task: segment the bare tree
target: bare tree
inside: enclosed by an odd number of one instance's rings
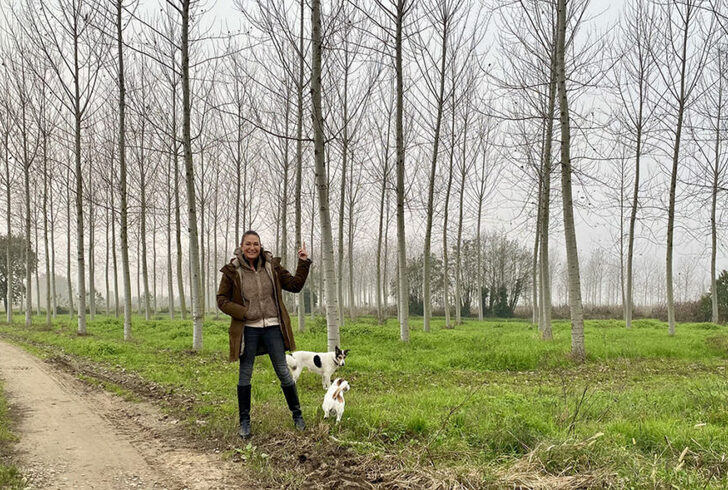
[[[713,35],[715,18],[711,17],[706,24],[702,10],[708,4],[703,0],[684,0],[669,4],[660,4],[659,8],[666,21],[659,33],[658,47],[652,52],[656,60],[656,67],[661,79],[667,90],[663,101],[668,105],[667,110],[672,111],[675,117],[674,126],[670,124],[668,131],[671,135],[672,145],[671,149],[672,159],[669,193],[666,256],[666,289],[669,335],[675,335],[675,316],[673,286],[673,252],[676,192],[682,133],[686,112],[692,104],[694,92],[700,80],[709,52],[710,40]],[[703,29],[700,41],[690,41],[690,33],[698,29]]]
[[[387,42],[392,40],[394,44],[394,66],[396,81],[395,137],[396,143],[396,182],[397,216],[397,253],[398,275],[398,315],[400,326],[400,339],[405,342],[409,342],[409,314],[406,239],[405,230],[405,153],[404,116],[404,84],[403,43],[409,15],[413,10],[415,4],[410,0],[375,0],[376,4],[391,24],[386,26],[379,24],[388,37]]]
[[[3,183],[5,187],[6,207],[6,214],[7,236],[9,240],[12,235],[11,222],[12,203],[11,190],[14,180],[14,172],[11,174],[10,149],[9,145],[11,132],[12,122],[10,102],[10,88],[9,63],[2,63],[3,69],[4,81],[2,94],[0,94],[0,124],[2,124],[2,158],[4,162],[4,168]],[[12,324],[13,288],[13,280],[11,256],[11,249],[8,245],[6,249],[6,280],[7,282],[5,304],[6,308],[6,320],[8,324]],[[10,52],[9,49],[2,54],[7,56]]]
[[[423,63],[417,63],[426,86],[434,97],[436,115],[433,131],[433,142],[428,185],[428,192],[423,259],[423,281],[424,285],[423,298],[423,328],[425,332],[430,332],[431,303],[431,244],[432,224],[434,216],[434,200],[435,178],[439,153],[441,128],[443,117],[445,100],[448,96],[445,92],[445,84],[448,59],[448,47],[451,30],[461,4],[455,1],[443,0],[434,2],[427,8],[427,16],[430,23],[436,27],[437,40],[439,44],[439,48],[431,49],[425,41],[421,39],[417,46],[422,50]],[[435,61],[435,49],[439,49],[439,67],[433,80],[429,78],[429,60]]]
[[[698,187],[699,194],[704,189],[709,190],[710,202],[710,220],[711,254],[710,273],[711,309],[711,320],[714,324],[719,322],[717,284],[716,280],[718,244],[718,200],[721,190],[726,189],[726,177],[728,173],[728,156],[723,152],[722,144],[726,138],[725,115],[728,110],[728,98],[725,93],[728,86],[728,50],[725,45],[719,44],[712,51],[705,75],[699,86],[699,91],[703,94],[695,109],[699,117],[699,123],[691,126],[692,137],[697,150],[695,166],[691,168],[689,181]]]
[[[302,140],[303,136],[304,88],[305,57],[304,44],[304,23],[305,1],[301,0],[299,10],[300,16],[297,57],[298,67],[298,78],[296,86],[297,106],[296,129],[297,138],[296,142],[295,197],[295,240],[296,246],[302,243],[302,224],[301,205],[302,181],[303,159],[303,144]],[[305,331],[305,291],[304,294],[297,295],[298,313],[298,328],[299,332]],[[311,298],[311,289],[309,285],[309,298]],[[311,309],[313,312],[313,303],[311,299]],[[309,246],[313,247],[313,242],[311,241]]]
[[[651,99],[651,90],[654,85],[655,63],[652,53],[654,47],[656,31],[654,9],[646,0],[637,0],[627,4],[620,28],[618,47],[621,62],[614,71],[615,87],[621,103],[621,122],[625,127],[624,136],[634,148],[634,179],[629,224],[624,312],[626,328],[631,328],[633,311],[633,266],[635,231],[639,199],[641,163],[647,136],[656,106]]]
[[[21,62],[15,66],[15,91],[17,95],[20,115],[16,114],[16,123],[19,127],[22,144],[21,149],[18,153],[23,166],[24,185],[25,229],[26,287],[25,327],[30,327],[32,320],[32,298],[31,275],[33,268],[31,261],[31,214],[30,169],[34,159],[29,148],[30,130],[27,113],[31,111],[29,98],[32,91],[26,72],[26,60],[21,57]]]
[[[477,259],[476,290],[476,299],[478,307],[478,320],[483,321],[483,309],[482,292],[484,288],[483,259],[483,244],[481,236],[482,229],[483,207],[493,194],[493,190],[497,185],[500,175],[500,167],[496,150],[496,123],[489,117],[483,116],[478,120],[477,137],[477,151],[481,158],[481,165],[475,164],[475,172],[476,176],[472,183],[474,187],[474,196],[476,200],[477,215],[476,234]]]
[[[456,251],[455,292],[455,325],[462,325],[462,317],[461,313],[462,305],[462,252],[464,217],[464,201],[467,175],[468,176],[475,163],[476,159],[471,156],[472,150],[468,134],[473,117],[473,111],[474,93],[477,89],[478,78],[472,68],[466,75],[464,82],[461,110],[462,118],[462,134],[459,163],[457,167],[459,173],[460,181],[458,188],[459,195],[458,210],[458,229],[455,247]]]
[[[68,112],[74,116],[74,138],[76,193],[76,219],[79,304],[78,333],[82,335],[86,334],[86,291],[84,241],[83,182],[81,142],[82,138],[82,123],[87,117],[93,101],[102,66],[105,61],[103,54],[104,43],[100,42],[99,18],[98,11],[93,3],[87,0],[58,0],[54,2],[36,2],[32,0],[25,0],[25,20],[22,24],[26,35],[46,59],[53,70],[61,90],[50,91]],[[73,54],[70,58],[66,55],[69,51]]]
[[[312,37],[312,80],[311,85],[314,138],[314,149],[316,184],[318,190],[320,227],[322,238],[322,262],[325,276],[326,294],[327,346],[329,351],[333,351],[336,345],[340,345],[340,338],[338,318],[338,303],[336,291],[332,229],[329,211],[329,185],[326,169],[324,138],[324,120],[321,104],[321,72],[322,50],[321,19],[320,0],[312,0],[311,7]]]
[[[120,198],[120,231],[122,267],[122,274],[124,289],[124,340],[130,340],[132,335],[132,324],[131,283],[129,259],[128,216],[128,203],[126,145],[126,86],[124,62],[123,19],[122,13],[123,9],[123,0],[116,0],[116,33],[118,64],[118,70],[117,77],[119,89],[119,172]]]
[[[194,0],[176,0],[174,7],[181,16],[181,70],[183,125],[182,141],[183,145],[187,194],[189,243],[191,278],[192,287],[191,294],[193,322],[193,350],[201,351],[203,344],[202,333],[202,323],[203,319],[200,274],[200,260],[195,189],[194,168],[192,158],[191,113],[192,107],[190,81],[190,45],[189,41],[190,27],[190,9]],[[195,17],[199,22],[199,16]]]
[[[584,363],[586,355],[584,340],[583,308],[582,303],[578,255],[573,212],[573,202],[571,186],[572,172],[572,165],[570,153],[570,118],[566,85],[565,45],[567,25],[566,0],[558,0],[557,19],[556,68],[559,99],[561,135],[561,174],[564,226],[568,267],[569,287],[569,302],[572,327],[572,344],[571,351],[574,359]]]

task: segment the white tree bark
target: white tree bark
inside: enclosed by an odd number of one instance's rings
[[[6,219],[8,243],[10,243],[11,236],[11,213],[12,209],[11,188],[10,159],[9,151],[10,121],[9,114],[6,114],[6,125],[3,137],[3,146],[5,169],[6,197]],[[13,308],[12,287],[13,276],[12,272],[11,249],[9,245],[6,249],[6,269],[7,273],[6,304],[6,320],[9,325],[13,323],[12,312]],[[9,113],[8,107],[5,106],[6,112]]]
[[[565,49],[566,25],[566,0],[558,0],[556,62],[560,112],[561,138],[561,174],[563,209],[565,235],[569,285],[569,301],[572,329],[571,355],[577,362],[584,362],[586,357],[584,338],[584,325],[578,256],[575,228],[574,223],[572,189],[571,182],[572,174],[570,152],[570,119],[566,86]]]
[[[125,122],[126,108],[126,95],[123,44],[122,19],[122,0],[117,0],[117,26],[117,42],[119,70],[118,76],[119,86],[119,144],[120,200],[121,211],[120,215],[122,268],[122,272],[124,288],[124,339],[128,341],[132,336],[132,306],[130,270],[128,248],[128,228],[127,175],[126,152],[126,126]]]
[[[303,102],[304,80],[304,67],[305,63],[304,54],[304,35],[305,1],[301,0],[300,5],[300,18],[299,35],[298,58],[299,69],[297,87],[297,118],[296,122],[297,134],[296,148],[295,215],[295,243],[297,248],[302,242],[302,212],[301,202],[302,184],[303,150],[302,142],[303,132]],[[306,289],[308,292],[312,311],[313,306],[310,283],[300,295],[296,295],[297,303],[298,331],[302,333],[305,331],[305,305]],[[309,246],[313,246],[312,240]]]
[[[322,50],[320,0],[312,0],[311,6],[312,34],[312,99],[314,143],[315,170],[319,201],[319,214],[323,254],[321,259],[323,272],[325,276],[326,297],[327,345],[329,351],[333,351],[336,345],[340,345],[340,336],[338,318],[339,309],[334,267],[334,256],[332,230],[329,209],[329,187],[326,169],[324,139],[324,120],[321,104],[321,72]]]
[[[549,240],[550,200],[552,161],[553,127],[555,103],[557,89],[556,76],[556,58],[555,47],[555,39],[551,53],[551,60],[549,89],[545,119],[545,134],[541,168],[542,180],[540,204],[540,238],[539,242],[540,280],[540,303],[539,328],[541,339],[546,340],[553,340],[552,325],[552,305],[551,284],[549,262]]]
[[[88,257],[89,267],[89,288],[90,292],[89,311],[91,321],[95,320],[96,306],[95,273],[95,197],[95,193],[92,189],[94,188],[93,183],[93,165],[90,161],[88,166],[89,174],[88,190],[89,222],[88,232],[89,238],[89,253]]]
[[[200,261],[195,189],[194,170],[192,156],[191,114],[190,63],[189,46],[190,0],[181,0],[181,50],[182,62],[181,66],[182,78],[183,116],[183,140],[188,212],[188,224],[190,259],[191,293],[193,324],[193,350],[199,351],[203,348],[202,327],[203,320],[200,275]]]
[[[407,272],[407,259],[404,210],[405,192],[404,172],[405,168],[405,155],[403,122],[404,110],[403,52],[403,30],[406,12],[410,9],[411,5],[407,5],[407,0],[397,0],[395,21],[396,25],[395,40],[396,102],[396,146],[397,150],[396,171],[397,222],[398,262],[398,276],[400,339],[405,342],[409,342],[409,292]]]
[[[440,141],[440,133],[444,110],[445,87],[447,52],[451,15],[452,4],[445,2],[437,10],[442,15],[437,19],[442,29],[437,31],[441,42],[440,48],[441,52],[440,65],[438,72],[439,82],[436,100],[437,105],[433,141],[433,145],[428,184],[428,194],[423,263],[423,328],[424,332],[430,332],[431,308],[431,239],[434,214],[434,197],[435,179]]]
[[[719,181],[722,172],[721,159],[721,145],[722,135],[721,118],[723,106],[723,98],[725,79],[726,60],[724,58],[726,54],[725,50],[719,48],[717,55],[717,70],[718,76],[717,99],[717,113],[715,119],[715,156],[713,170],[713,175],[711,203],[711,321],[717,324],[719,320],[718,300],[716,274],[717,250],[717,228],[716,215]]]

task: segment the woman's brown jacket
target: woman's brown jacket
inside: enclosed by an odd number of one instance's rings
[[[245,318],[248,306],[248,300],[243,297],[241,280],[237,268],[240,263],[238,258],[233,258],[230,262],[221,268],[222,275],[217,293],[217,304],[219,309],[231,317],[231,323],[229,329],[229,361],[234,362],[240,358]],[[280,328],[283,336],[285,349],[293,352],[296,348],[289,315],[282,300],[282,290],[296,293],[302,290],[309,272],[311,260],[298,259],[295,276],[281,266],[279,257],[274,257],[267,251],[261,252],[265,260],[264,267],[273,280],[275,296],[281,322]],[[265,349],[261,342],[255,355],[266,354]]]

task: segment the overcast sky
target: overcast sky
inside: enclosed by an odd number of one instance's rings
[[[605,217],[578,209],[577,214],[577,226],[580,255],[584,258],[595,248],[614,248],[615,239],[614,220],[619,218],[612,216]],[[681,229],[676,229],[676,263],[675,272],[677,277],[677,264],[682,260],[697,261],[706,279],[709,269],[709,242],[707,236],[701,239],[697,239],[684,232],[693,226],[689,223],[681,223]],[[243,17],[240,11],[233,5],[233,0],[221,1],[208,0],[204,3],[205,13],[203,22],[215,31],[219,29],[232,30],[243,23]],[[625,0],[617,0],[609,2],[593,0],[591,6],[591,14],[593,21],[593,27],[599,30],[606,30],[617,22]],[[653,237],[643,233],[641,252],[636,260],[654,260],[664,262],[664,232],[655,230]],[[505,199],[495,204],[496,211],[490,213],[486,220],[486,226],[508,230],[511,222],[516,219],[519,209],[514,209]],[[149,13],[163,4],[162,0],[141,0],[141,8]],[[718,269],[728,268],[728,258],[724,240],[719,252]],[[554,233],[555,253],[562,253],[563,237]],[[413,224],[408,230],[416,234],[421,233],[420,226]],[[666,212],[663,224],[657,224],[657,228],[666,228]],[[577,200],[582,190],[577,188],[575,192]],[[246,4],[251,4],[249,0],[242,0]],[[499,56],[496,51],[493,56]]]

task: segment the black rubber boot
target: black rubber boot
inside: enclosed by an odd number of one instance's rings
[[[243,386],[237,386],[237,391],[239,410],[239,415],[240,427],[238,435],[242,438],[246,439],[251,437],[250,418],[251,389],[251,385]]]
[[[296,386],[295,384],[285,386],[281,386],[286,399],[288,406],[292,413],[293,421],[296,429],[300,431],[305,430],[305,424],[300,407]]]

